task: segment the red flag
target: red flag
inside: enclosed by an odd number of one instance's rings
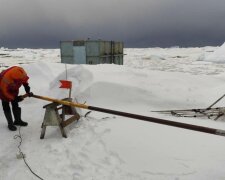
[[[72,87],[72,82],[70,81],[64,80],[60,80],[61,84],[62,85],[58,88],[62,88],[71,89]]]

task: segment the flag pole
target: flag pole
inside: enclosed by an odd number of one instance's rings
[[[71,86],[69,89],[69,98],[71,98],[72,87],[72,83]]]
[[[68,77],[67,64],[65,63],[66,77],[67,82],[68,81]],[[71,98],[72,88],[72,83],[71,86],[69,89],[69,98]]]

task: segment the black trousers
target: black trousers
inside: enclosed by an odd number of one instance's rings
[[[9,125],[11,124],[11,125],[13,124],[13,120],[11,111],[10,104],[11,102],[13,115],[14,116],[15,122],[21,121],[21,108],[19,106],[18,102],[14,100],[14,101],[9,102],[5,101],[2,101],[2,105],[4,113],[4,114]]]
[[[8,112],[9,113],[10,112],[11,113],[10,103],[11,103],[12,107],[12,111],[15,112],[19,111],[21,108],[19,106],[18,102],[14,100],[10,102],[5,101],[2,100],[2,104],[3,110],[4,112]]]

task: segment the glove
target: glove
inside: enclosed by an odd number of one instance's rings
[[[32,92],[28,92],[30,93],[27,93],[29,97],[32,97],[34,94]]]
[[[30,86],[27,84],[23,84],[25,91],[25,92],[29,94],[30,92]]]
[[[20,102],[24,100],[25,99],[21,96],[16,96],[15,100],[16,102]]]

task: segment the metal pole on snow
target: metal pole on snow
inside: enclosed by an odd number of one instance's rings
[[[225,94],[222,96],[212,104],[206,109],[209,109],[213,106],[223,98],[225,97]]]
[[[166,125],[180,128],[187,129],[200,132],[222,136],[225,136],[225,130],[217,129],[206,127],[195,125],[178,122],[170,121],[168,120],[151,117],[135,114],[108,109],[92,106],[90,106],[82,104],[66,101],[52,98],[43,96],[35,95],[33,94],[31,97],[57,103],[64,105],[80,108],[85,109],[87,109],[100,112],[112,114],[125,117],[136,119],[149,122]]]

